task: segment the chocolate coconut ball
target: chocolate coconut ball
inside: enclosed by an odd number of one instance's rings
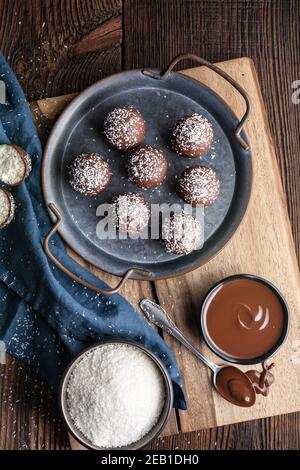
[[[162,152],[156,148],[149,146],[145,146],[135,151],[130,157],[128,163],[128,175],[130,180],[135,183],[138,187],[146,189],[155,188],[159,186],[165,179],[167,174],[168,163],[167,160]]]
[[[194,167],[189,167],[182,173],[177,182],[177,191],[179,195],[185,202],[194,206],[202,205],[207,206],[213,204],[219,195],[220,187],[220,182],[214,170],[210,168],[202,166],[196,166]]]
[[[212,144],[214,136],[212,124],[202,115],[195,113],[190,116],[183,117],[176,123],[172,131],[172,143],[173,147],[178,154],[188,158],[194,158],[201,157],[208,151]]]
[[[121,194],[114,197],[113,201],[114,207],[113,216],[118,228],[119,232],[126,234],[137,234],[141,232],[148,223],[150,215],[149,207],[145,199],[142,195],[130,192]]]
[[[185,255],[200,247],[202,241],[203,231],[199,222],[192,216],[183,211],[180,213],[175,213],[163,222],[162,231],[162,243],[167,252],[179,255]]]
[[[139,145],[143,142],[145,135],[145,121],[140,112],[132,107],[121,107],[113,110],[106,117],[104,123],[104,134],[111,145],[119,150],[129,150]]]
[[[74,190],[75,190],[86,196],[93,196],[98,194],[106,188],[112,175],[108,163],[100,154],[94,153],[85,153],[77,156],[70,166],[69,169],[70,183]]]

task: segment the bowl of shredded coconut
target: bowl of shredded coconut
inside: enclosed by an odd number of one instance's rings
[[[145,446],[162,432],[169,418],[173,404],[173,391],[171,379],[162,361],[151,351],[139,343],[122,339],[116,340],[101,341],[80,353],[69,365],[62,379],[59,395],[61,411],[70,433],[86,448],[94,450],[112,449],[131,450],[136,450]]]

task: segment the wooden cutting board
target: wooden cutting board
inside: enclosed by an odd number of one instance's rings
[[[268,399],[258,396],[256,405],[250,409],[244,409],[231,405],[218,396],[212,389],[210,381],[210,371],[174,340],[166,335],[165,339],[175,354],[184,379],[189,408],[187,412],[174,413],[164,434],[173,434],[181,431],[186,432],[243,421],[292,412],[300,410],[300,343],[299,339],[300,325],[300,277],[285,200],[273,145],[262,98],[253,62],[247,57],[217,64],[242,85],[250,96],[252,104],[252,113],[246,129],[251,148],[254,168],[253,190],[249,207],[241,226],[221,253],[203,267],[181,277],[155,282],[156,294],[161,304],[171,315],[176,323],[195,345],[213,359],[217,360],[204,344],[199,335],[198,320],[200,304],[205,292],[218,280],[234,273],[250,273],[264,277],[271,281],[282,291],[289,305],[291,313],[291,327],[288,339],[275,359],[276,365],[275,374],[277,378]],[[207,68],[198,67],[182,72],[207,85],[220,95],[238,116],[242,116],[244,108],[243,100],[231,86]],[[31,108],[41,132],[45,136],[53,122],[73,96],[66,96],[39,101],[32,104]],[[122,294],[136,306],[142,297],[152,298],[153,290],[148,282],[129,281],[123,289]],[[113,285],[117,279],[86,264],[76,254],[69,252],[79,261],[107,283]]]

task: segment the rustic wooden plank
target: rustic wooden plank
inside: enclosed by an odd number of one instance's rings
[[[17,450],[40,449],[38,450],[51,449],[68,449],[68,443],[65,428],[60,418],[57,403],[56,394],[26,365],[7,354],[7,365],[0,365],[0,392],[1,396],[0,417],[1,426],[0,439],[0,449]]]
[[[177,449],[193,451],[194,449],[213,450],[284,450],[299,449],[300,445],[299,435],[295,430],[299,429],[300,421],[298,412],[291,414],[278,416],[262,420],[259,420],[190,433],[186,433],[159,439],[153,442],[149,448],[152,450],[162,450]]]
[[[57,1],[23,0],[1,0],[0,5],[0,48],[13,68],[29,100],[61,95],[80,91],[95,81],[120,70],[121,66],[121,39],[122,35],[121,20],[122,0],[87,0],[83,1],[71,0]]]
[[[101,52],[111,48],[111,46],[116,44],[121,43],[122,37],[122,19],[121,15],[109,19],[101,25],[86,36],[72,47],[72,52],[74,56],[81,56],[90,52],[96,51]]]

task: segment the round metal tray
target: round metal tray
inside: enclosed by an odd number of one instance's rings
[[[42,181],[44,197],[55,225],[45,242],[46,252],[59,267],[71,275],[50,253],[48,241],[56,229],[69,246],[88,262],[112,274],[139,279],[156,279],[178,275],[204,264],[226,244],[238,226],[245,212],[250,196],[252,177],[251,155],[241,129],[249,111],[249,102],[246,93],[229,77],[215,66],[197,57],[189,55],[193,59],[208,66],[228,80],[245,97],[247,108],[241,123],[216,93],[196,81],[171,71],[176,62],[188,56],[181,56],[173,62],[164,74],[154,70],[135,70],[113,75],[94,84],[72,101],[55,124],[45,150],[42,169]],[[202,248],[184,256],[169,255],[157,240],[100,240],[96,234],[96,226],[99,220],[95,213],[99,204],[109,201],[116,194],[126,191],[142,192],[149,203],[184,203],[176,194],[174,187],[175,177],[186,168],[200,163],[212,167],[219,176],[221,184],[220,196],[214,204],[204,210],[204,244]],[[103,136],[103,122],[105,116],[112,108],[130,104],[139,110],[146,119],[146,132],[145,143],[161,148],[170,163],[166,181],[158,189],[145,191],[139,189],[127,179],[125,165],[128,157],[110,146]],[[170,147],[170,130],[176,121],[183,116],[195,112],[206,116],[213,125],[215,138],[212,148],[202,159],[188,159],[178,156]],[[66,169],[75,156],[84,152],[97,152],[105,156],[111,167],[113,176],[107,189],[96,197],[85,197],[74,191],[68,183]]]

